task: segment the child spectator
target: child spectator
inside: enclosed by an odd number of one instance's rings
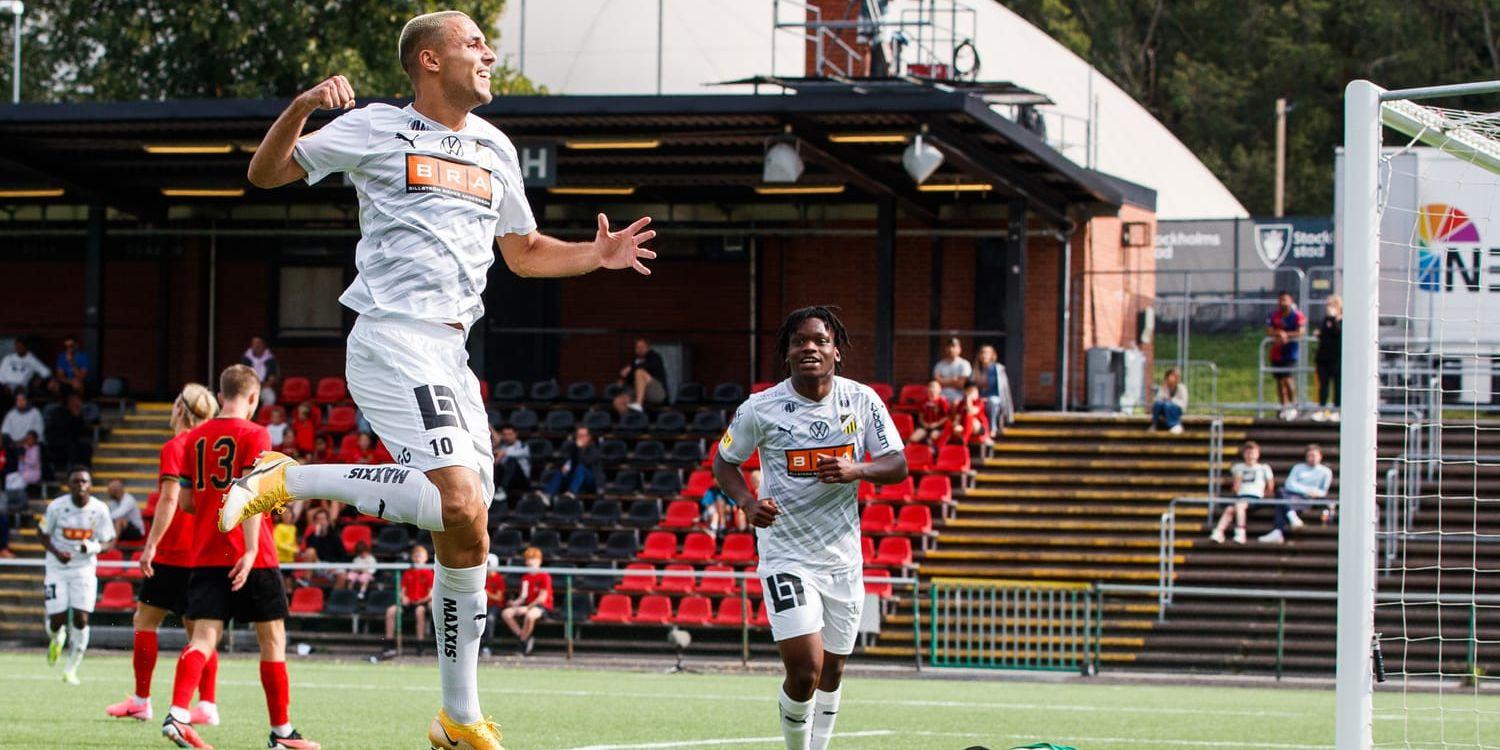
[[[701,501],[702,507],[702,517],[707,524],[709,532],[717,536],[731,525],[738,531],[745,531],[747,527],[747,519],[743,511],[737,507],[737,503],[715,484],[706,491]]]
[[[1320,445],[1310,443],[1305,449],[1305,461],[1296,465],[1289,471],[1280,491],[1280,497],[1287,500],[1323,499],[1327,497],[1333,480],[1332,471],[1322,463],[1322,455]],[[1276,544],[1284,543],[1287,531],[1299,529],[1306,524],[1298,515],[1297,511],[1301,504],[1277,506],[1273,531],[1258,537],[1258,541]]]
[[[266,425],[266,429],[270,436],[272,445],[280,446],[286,443],[290,426],[286,423],[284,410],[280,406],[271,408],[269,417],[270,422]]]
[[[1182,384],[1179,369],[1170,367],[1166,372],[1152,405],[1150,430],[1154,431],[1160,427],[1166,429],[1172,434],[1182,434],[1181,419],[1188,405],[1188,394],[1186,386]]]
[[[356,543],[354,557],[347,575],[346,582],[351,589],[355,589],[359,599],[364,599],[369,586],[374,580],[377,562],[370,550],[368,543],[362,540]]]
[[[978,383],[971,381],[965,385],[963,398],[953,408],[954,419],[953,430],[956,437],[965,445],[976,443],[988,446],[993,444],[990,424],[984,400],[980,395]]]
[[[311,453],[314,449],[317,430],[320,425],[320,419],[309,403],[304,402],[297,407],[294,413],[291,425],[291,430],[298,449],[303,453]]]
[[[1246,441],[1241,450],[1242,462],[1234,464],[1230,471],[1233,481],[1233,492],[1237,500],[1224,510],[1219,522],[1211,534],[1211,540],[1221,545],[1225,540],[1225,532],[1232,520],[1235,524],[1234,544],[1246,544],[1246,514],[1250,503],[1262,500],[1274,489],[1273,473],[1269,466],[1259,463],[1260,449],[1255,441]]]
[[[340,454],[339,459],[340,463],[359,464],[371,464],[378,463],[374,437],[370,432],[359,432],[355,444],[350,451]]]
[[[918,424],[910,436],[909,443],[926,443],[935,450],[946,443],[950,432],[951,416],[951,406],[943,395],[943,388],[940,382],[935,379],[928,383],[928,398],[922,405],[918,414]]]
[[[517,595],[501,613],[501,618],[520,642],[519,652],[523,655],[530,655],[534,648],[534,630],[537,623],[553,605],[553,588],[550,574],[539,570],[542,563],[542,553],[537,547],[527,547],[522,554],[528,572],[523,574]]]
[[[500,562],[499,557],[493,553],[487,556],[487,576],[485,584],[485,590],[487,602],[487,609],[486,628],[482,641],[487,643],[493,640],[496,625],[500,620],[500,612],[506,605],[505,595],[506,591],[506,584],[504,575],[499,572]],[[490,656],[490,650],[486,645],[482,650],[483,655]]]
[[[279,562],[284,563],[295,562],[299,548],[297,537],[297,531],[292,510],[286,509],[280,515],[277,523],[273,528],[273,540],[276,547]]]
[[[419,544],[412,547],[409,560],[414,567],[403,572],[401,579],[401,597],[399,602],[388,607],[385,614],[385,637],[384,656],[388,658],[396,655],[395,645],[396,619],[398,608],[404,612],[407,619],[415,621],[416,637],[416,649],[419,656],[423,653],[426,640],[428,613],[435,576],[434,570],[426,565],[429,558],[427,548]]]

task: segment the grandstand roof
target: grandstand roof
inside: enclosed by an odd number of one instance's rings
[[[982,93],[949,90],[910,80],[881,87],[877,95],[858,85],[820,87],[819,92],[794,95],[553,96],[501,97],[477,111],[520,143],[558,143],[556,186],[634,186],[632,201],[684,203],[786,201],[860,202],[891,197],[910,213],[932,219],[947,204],[1026,199],[1032,211],[1059,224],[1080,204],[1155,206],[1154,190],[1075,164],[1016,123],[994,112]],[[177,100],[154,102],[34,104],[0,107],[0,189],[59,186],[67,192],[58,202],[102,202],[143,216],[165,212],[164,188],[248,188],[244,171],[256,143],[285,105],[283,100]],[[947,157],[943,168],[927,182],[982,182],[995,186],[990,192],[920,192],[899,166],[904,143],[849,143],[832,136],[851,133],[914,134],[924,126]],[[844,184],[845,193],[829,196],[759,196],[752,188],[760,182],[766,139],[788,130],[798,136],[807,169],[800,184]],[[249,190],[241,201],[324,203],[348,201],[347,187],[337,179],[316,186],[272,192]],[[580,150],[565,147],[567,139],[624,138],[660,141],[651,148]],[[147,153],[146,145],[220,145],[224,153],[196,154]],[[313,124],[326,122],[329,113],[319,113]]]

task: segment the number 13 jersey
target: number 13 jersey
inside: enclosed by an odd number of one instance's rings
[[[192,516],[194,549],[191,563],[195,567],[232,567],[244,552],[243,524],[227,534],[218,531],[218,521],[225,494],[233,481],[253,466],[258,454],[271,448],[269,434],[264,427],[245,419],[229,417],[212,418],[182,436],[182,451],[179,475],[184,494],[191,493],[194,509]],[[279,562],[272,537],[273,527],[268,513],[257,517],[261,525],[254,568],[277,568]]]

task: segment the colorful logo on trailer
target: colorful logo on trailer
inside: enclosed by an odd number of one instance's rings
[[[1422,206],[1418,219],[1419,248],[1418,255],[1418,282],[1421,291],[1441,291],[1443,263],[1442,257],[1436,250],[1439,243],[1455,243],[1476,244],[1480,242],[1480,237],[1476,226],[1466,214],[1455,206],[1436,203]]]

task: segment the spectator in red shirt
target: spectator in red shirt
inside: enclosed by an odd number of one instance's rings
[[[528,572],[523,574],[517,595],[501,613],[501,618],[520,641],[520,654],[530,655],[534,648],[534,630],[537,623],[553,605],[553,589],[550,574],[541,571],[542,553],[537,547],[527,547],[522,554]]]
[[[991,427],[987,413],[987,404],[980,394],[978,383],[969,380],[965,385],[963,398],[955,405],[953,411],[955,419],[954,434],[965,445],[973,443],[992,445],[994,441],[991,437]]]
[[[493,639],[495,626],[500,619],[500,614],[506,605],[506,583],[504,575],[499,572],[500,561],[497,555],[489,554],[487,560],[487,566],[488,572],[485,584],[485,590],[487,602],[487,608],[486,629],[482,640],[487,643]],[[489,656],[490,647],[486,646],[482,648],[482,655]]]
[[[427,548],[419,544],[412,547],[410,561],[414,567],[403,572],[401,579],[401,594],[399,603],[388,607],[385,614],[385,646],[383,655],[389,658],[396,654],[395,644],[396,616],[399,607],[408,619],[415,622],[417,651],[420,657],[427,639],[428,608],[430,604],[435,576],[434,569],[428,566],[429,558]]]
[[[1306,334],[1306,315],[1296,307],[1291,292],[1281,292],[1278,297],[1278,307],[1267,317],[1267,334],[1272,340],[1269,353],[1269,364],[1274,370],[1281,409],[1279,415],[1282,420],[1291,420],[1297,417],[1295,383],[1294,378],[1299,365],[1300,341]]]
[[[291,433],[298,449],[303,453],[311,453],[314,449],[316,435],[320,420],[312,408],[311,403],[304,402],[298,406],[294,412],[291,424]]]
[[[378,463],[375,439],[370,432],[359,432],[355,444],[349,451],[342,453],[339,457],[340,463],[353,464],[373,464]]]
[[[922,405],[918,414],[918,424],[909,437],[909,443],[926,443],[936,451],[948,441],[951,431],[952,407],[944,397],[941,383],[935,379],[928,384],[928,399]]]

